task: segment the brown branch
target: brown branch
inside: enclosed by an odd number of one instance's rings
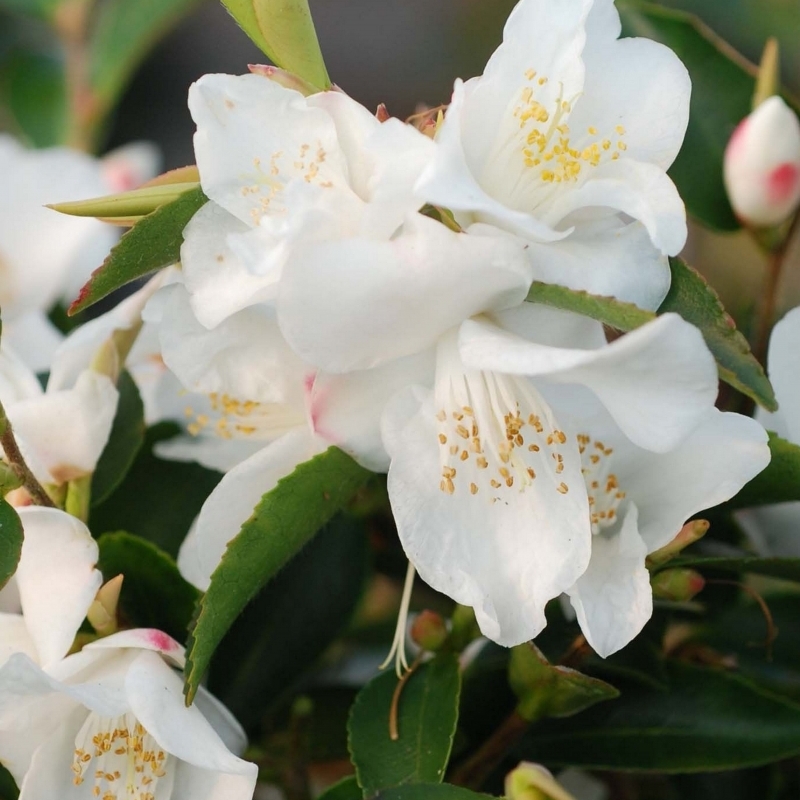
[[[28,466],[23,457],[13,432],[11,424],[6,417],[4,410],[0,404],[0,414],[2,418],[3,431],[0,437],[0,442],[9,466],[27,491],[36,506],[56,507],[54,503]]]

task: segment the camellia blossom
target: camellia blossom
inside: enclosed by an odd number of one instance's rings
[[[231,751],[242,752],[246,743],[243,731],[227,710],[203,689],[193,707],[185,708],[181,679],[174,669],[184,667],[183,648],[164,632],[148,629],[128,630],[85,646],[80,652],[68,656],[79,628],[103,581],[96,567],[99,547],[83,523],[58,509],[28,507],[19,510],[26,537],[15,579],[21,613],[0,613],[0,762],[10,771],[20,787],[22,800],[49,800],[53,798],[160,798],[181,797],[250,800],[258,769],[234,756]]]
[[[37,371],[48,369],[50,359],[62,337],[45,315],[59,299],[71,301],[92,270],[101,263],[118,237],[118,229],[92,219],[68,217],[44,206],[50,203],[90,198],[132,188],[154,174],[158,159],[153,147],[142,143],[126,146],[100,159],[64,147],[28,151],[7,134],[0,137],[0,173],[4,177],[0,186],[0,302],[3,312],[3,341],[12,346],[31,368]]]
[[[620,39],[620,19],[612,0],[521,0],[507,20],[502,46],[491,57],[482,76],[456,84],[452,100],[436,139],[438,149],[417,186],[422,200],[452,210],[462,226],[493,225],[525,240],[537,279],[634,302],[643,307],[656,309],[669,289],[670,275],[666,256],[678,254],[686,239],[685,207],[666,172],[681,147],[688,121],[690,82],[687,71],[671,50],[646,38]]]
[[[792,443],[800,445],[800,355],[797,344],[800,339],[800,308],[795,308],[776,324],[771,335],[768,356],[768,372],[780,407],[778,411],[771,414],[758,409],[756,417],[768,429]],[[737,513],[736,518],[742,525],[759,554],[766,556],[800,557],[800,502],[787,502],[745,510]]]
[[[776,95],[765,100],[736,128],[725,151],[724,164],[724,181],[732,207],[741,221],[752,226],[770,226],[780,224],[795,211],[800,203],[800,123],[795,112],[788,107],[783,99]]]

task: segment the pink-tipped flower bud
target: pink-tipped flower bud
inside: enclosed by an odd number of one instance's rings
[[[440,615],[430,610],[425,610],[416,616],[410,630],[411,639],[422,649],[433,652],[438,651],[446,641],[448,634],[446,623]]]
[[[702,575],[692,569],[677,568],[661,571],[651,578],[652,591],[655,597],[676,602],[687,602],[694,598],[705,586],[705,581]]]
[[[752,227],[769,227],[777,225],[787,219],[800,206],[800,123],[796,115],[779,96],[772,96],[759,105],[735,130],[726,149],[724,159],[724,180],[731,204],[738,218],[745,224]]]

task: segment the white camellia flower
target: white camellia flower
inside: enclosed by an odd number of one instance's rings
[[[489,61],[482,76],[456,84],[451,104],[436,138],[438,150],[417,186],[422,200],[452,210],[462,226],[490,224],[525,240],[537,279],[634,302],[645,308],[657,308],[669,288],[670,274],[666,256],[678,254],[687,238],[684,206],[666,172],[680,149],[688,123],[690,82],[686,69],[671,50],[647,38],[620,39],[620,20],[612,0],[521,0],[508,19],[502,44]]]
[[[3,313],[3,340],[14,348],[33,370],[45,370],[61,337],[45,315],[58,299],[71,301],[94,268],[99,266],[118,237],[118,230],[92,219],[69,217],[47,208],[45,204],[90,198],[132,188],[155,173],[158,157],[150,145],[141,144],[129,145],[100,159],[65,148],[27,150],[8,135],[0,135],[0,247],[0,303]]]
[[[21,559],[14,579],[19,600],[19,613],[0,612],[0,762],[10,771],[20,787],[22,800],[50,800],[54,798],[156,798],[187,797],[212,800],[250,800],[258,769],[231,753],[243,751],[246,741],[238,722],[210,695],[202,689],[193,708],[185,708],[181,679],[173,667],[184,667],[183,648],[163,632],[150,629],[128,630],[85,646],[82,651],[68,656],[79,628],[103,581],[96,567],[99,547],[83,523],[58,509],[28,507],[19,509],[25,535]]]
[[[800,123],[795,112],[789,108],[780,96],[772,96],[759,105],[735,130],[725,151],[724,164],[724,180],[731,204],[737,216],[746,224],[757,226],[770,226],[780,224],[795,211],[800,203]]]
[[[770,414],[759,409],[756,416],[766,428],[795,444],[800,445],[800,352],[797,345],[800,340],[800,308],[795,308],[776,324],[771,335],[768,356],[768,371],[780,408],[777,412]],[[738,512],[736,516],[760,554],[766,556],[800,557],[800,502],[788,502],[774,505],[760,507]]]

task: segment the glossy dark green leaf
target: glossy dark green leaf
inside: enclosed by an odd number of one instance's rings
[[[113,291],[137,279],[177,262],[180,257],[180,249],[183,242],[183,230],[194,215],[208,200],[199,187],[185,192],[175,200],[162,206],[145,217],[123,236],[104,262],[92,275],[70,307],[69,314],[74,314],[87,308]]]
[[[64,0],[0,0],[0,8],[46,18],[50,16],[52,13]]]
[[[398,786],[386,789],[375,796],[381,800],[488,800],[489,795],[479,793],[457,786],[446,784],[417,783]]]
[[[355,494],[371,474],[336,447],[331,448],[300,465],[263,497],[236,537],[230,541],[219,565],[212,576],[210,586],[199,604],[196,622],[191,633],[187,656],[186,683],[187,699],[191,701],[218,645],[235,620],[261,588],[267,584]]]
[[[330,89],[331,82],[326,70],[307,0],[221,0],[225,6],[243,30],[266,55],[278,66],[297,75],[319,89]]]
[[[355,776],[350,776],[342,779],[324,791],[316,800],[362,800],[363,794]]]
[[[576,714],[600,702],[618,697],[619,693],[614,687],[596,678],[589,677],[571,668],[550,664],[536,646],[530,642],[513,648],[509,668],[509,682],[518,699],[517,713],[529,723],[545,717],[564,717]]]
[[[368,542],[364,524],[344,515],[337,515],[259,594],[236,621],[221,643],[210,669],[209,686],[212,691],[248,730],[253,729],[265,712],[303,676],[348,623],[362,594],[368,572]]]
[[[13,778],[7,769],[6,769],[0,765],[0,800],[17,800],[19,795],[19,791]]]
[[[117,101],[137,67],[152,47],[179,21],[198,5],[198,0],[106,0],[100,5],[90,40],[89,55],[90,79],[96,104],[100,114],[107,113]]]
[[[0,589],[4,586],[15,572],[20,558],[23,541],[23,528],[18,514],[10,504],[4,500],[0,500]]]
[[[707,345],[717,361],[720,378],[768,409],[775,410],[777,406],[773,390],[760,364],[752,353],[747,342],[723,307],[718,296],[701,275],[680,259],[670,259],[671,277],[670,291],[659,309],[658,314],[672,312],[677,313],[700,329]],[[655,314],[611,297],[603,297],[554,285],[534,282],[526,300],[585,315],[622,331],[630,331],[655,319]]]
[[[769,410],[774,411],[777,407],[774,391],[761,365],[752,353],[746,339],[738,330],[733,319],[725,310],[716,292],[699,273],[680,259],[674,258],[670,260],[672,279],[669,292],[657,313],[675,312],[699,328],[703,334],[706,343],[717,361],[720,378]]]
[[[137,386],[127,371],[123,371],[118,381],[119,402],[108,442],[101,455],[92,478],[91,503],[97,505],[107,498],[120,484],[131,467],[144,441],[146,427],[144,419],[144,407]]]
[[[736,230],[739,225],[730,207],[723,183],[723,156],[726,145],[737,124],[750,113],[755,81],[751,66],[727,44],[717,37],[693,15],[634,0],[625,0],[619,4],[625,35],[643,36],[657,40],[670,47],[686,65],[692,80],[690,120],[683,147],[670,172],[690,213],[708,226],[722,230]]]
[[[746,485],[727,505],[733,508],[741,508],[800,500],[800,447],[770,432],[769,437],[769,445],[772,458],[768,467]]]
[[[120,574],[124,575],[120,603],[123,619],[129,625],[137,627],[156,628],[164,631],[180,642],[185,640],[199,592],[182,578],[173,559],[150,542],[125,532],[103,534],[98,541],[100,555],[98,565],[106,581]]]
[[[68,133],[66,86],[62,62],[48,54],[20,50],[8,57],[0,70],[0,102],[23,138],[36,147],[49,147],[64,143]]]
[[[672,772],[690,772],[737,768],[768,763],[800,753],[800,707],[761,689],[744,677],[716,668],[706,668],[678,662],[667,662],[666,667],[669,683],[669,691],[656,691],[637,684],[620,685],[621,695],[615,702],[600,704],[573,718],[543,721],[530,731],[516,751],[518,757],[555,767],[571,765],[586,768]]]
[[[152,453],[156,442],[172,438],[179,430],[173,423],[163,423],[147,430],[144,445],[139,451],[130,469],[121,483],[106,500],[91,509],[89,525],[92,531],[100,532],[124,529],[157,545],[173,557],[177,557],[178,549],[205,500],[221,478],[220,474],[193,463],[161,460]]]
[[[441,654],[434,659],[420,666],[408,679],[400,695],[397,720],[398,739],[391,740],[389,724],[391,704],[399,680],[392,669],[380,674],[362,689],[353,705],[348,727],[348,742],[357,777],[366,798],[373,797],[382,790],[402,784],[440,782],[443,778],[452,747],[457,722],[460,687],[461,681],[457,657],[452,654]]]

